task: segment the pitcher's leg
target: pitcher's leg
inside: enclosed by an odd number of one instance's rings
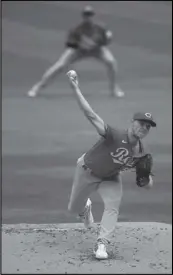
[[[115,229],[118,217],[120,204],[121,203],[122,195],[122,183],[120,174],[117,178],[116,182],[109,181],[103,182],[99,185],[98,191],[104,203],[104,210],[101,222],[100,233],[99,231],[98,239],[105,240],[106,242],[110,242],[113,233]]]
[[[98,185],[100,181],[101,180],[97,178],[92,176],[89,171],[83,170],[85,169],[81,166],[84,164],[83,159],[79,160],[78,161],[75,172],[72,188],[69,202],[68,206],[68,210],[77,214],[81,214],[84,211],[87,200],[89,198],[90,194],[96,190]]]
[[[28,93],[28,96],[33,97],[37,95],[40,90],[48,85],[53,79],[53,78],[59,74],[73,62],[78,58],[78,53],[75,49],[69,48],[65,50],[65,51],[57,62],[48,69],[43,75],[38,83],[36,83]]]

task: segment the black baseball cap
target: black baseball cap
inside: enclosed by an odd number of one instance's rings
[[[139,113],[135,113],[133,117],[133,120],[145,121],[151,124],[152,127],[156,127],[156,123],[153,118],[151,114],[152,113],[146,112],[147,113],[141,112],[137,112]]]
[[[85,6],[82,12],[83,15],[93,16],[95,13],[93,7],[88,5],[89,6]]]

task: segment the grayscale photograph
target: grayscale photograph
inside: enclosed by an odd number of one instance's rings
[[[1,59],[2,99],[2,144],[1,171],[2,233],[1,274],[172,274],[172,1],[1,1],[2,51]]]

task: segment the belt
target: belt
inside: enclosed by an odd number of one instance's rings
[[[110,181],[115,180],[115,179],[117,176],[117,174],[111,175],[112,176],[102,177],[96,176],[89,167],[84,164],[82,166],[84,170],[88,170],[91,174],[92,175],[99,178],[103,180],[109,180]]]

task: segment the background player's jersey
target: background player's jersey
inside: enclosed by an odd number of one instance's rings
[[[139,147],[136,153],[132,150],[132,147],[128,140],[127,131],[123,130],[114,129],[108,125],[107,126],[105,137],[101,137],[101,139],[85,154],[84,159],[86,166],[90,168],[95,175],[101,178],[112,176],[123,170],[130,169],[135,166],[135,162],[134,157],[140,157],[145,155],[144,149],[140,140],[139,143]]]
[[[96,47],[99,47],[107,44],[108,42],[106,34],[107,30],[102,26],[96,23],[92,23],[91,26],[84,22],[83,22],[80,24],[75,28],[71,31],[70,31],[67,39],[66,46],[74,48],[79,48],[80,50],[80,43],[84,37],[86,39],[91,39],[92,41],[96,43]]]

